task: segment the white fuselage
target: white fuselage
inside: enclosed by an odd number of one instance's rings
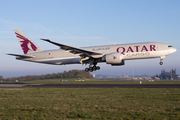
[[[102,53],[102,55],[95,55],[91,57],[96,58],[102,58],[104,55],[112,53],[117,53],[121,54],[121,59],[124,60],[142,59],[155,58],[163,58],[168,55],[173,53],[177,50],[171,46],[167,44],[154,42],[149,42],[147,43],[143,43],[125,44],[110,45],[102,46],[84,47],[81,49]],[[16,59],[22,60],[35,62],[42,63],[58,65],[73,64],[80,64],[80,56],[77,54],[73,54],[63,50],[52,50],[48,51],[44,51],[31,53],[27,54],[29,56],[33,56],[33,58],[26,58],[16,57]]]

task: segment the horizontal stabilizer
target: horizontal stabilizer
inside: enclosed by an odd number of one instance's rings
[[[23,58],[34,58],[31,56],[24,55],[14,54],[8,54],[6,55],[10,55]]]

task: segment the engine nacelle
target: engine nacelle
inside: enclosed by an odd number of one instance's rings
[[[108,63],[106,64],[111,64],[113,66],[124,65],[124,63],[125,65],[124,60],[123,61],[120,53],[111,53],[110,54],[106,54],[106,55],[102,57],[104,58],[102,58],[104,62]]]

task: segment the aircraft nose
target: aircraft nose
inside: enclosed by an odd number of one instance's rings
[[[177,51],[177,49],[173,47],[172,50],[173,53]]]

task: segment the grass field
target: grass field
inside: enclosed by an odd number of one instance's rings
[[[163,88],[164,89],[156,88],[151,89],[147,88],[0,88],[0,120],[9,119],[16,120],[48,119],[96,119],[101,120],[112,119],[117,120],[122,119],[124,120],[139,119],[147,120],[152,119],[159,119],[170,120],[168,119],[179,120],[180,118],[180,89],[176,88],[169,89]]]

